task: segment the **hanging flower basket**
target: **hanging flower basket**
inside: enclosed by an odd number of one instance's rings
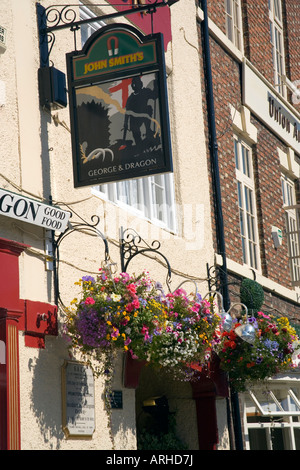
[[[287,317],[276,318],[259,311],[256,317],[249,318],[249,322],[255,329],[255,338],[252,344],[241,339],[235,331],[237,324],[228,332],[224,331],[222,334],[222,339],[218,353],[221,361],[220,367],[229,373],[229,378],[236,391],[245,391],[248,386],[256,382],[264,380],[294,367],[293,360],[293,355],[296,343],[298,339],[296,332],[290,325]]]
[[[220,317],[212,311],[211,304],[197,295],[192,298],[182,289],[178,289],[173,293],[165,294],[159,284],[154,282],[145,272],[138,276],[131,276],[125,272],[113,277],[106,270],[100,270],[100,274],[96,278],[89,276],[84,277],[77,283],[83,287],[80,299],[74,299],[71,303],[71,307],[66,314],[65,330],[72,346],[84,355],[101,363],[101,355],[119,351],[129,352],[133,359],[145,361],[150,365],[172,371],[176,377],[189,370],[188,363],[206,364],[209,352],[220,340]]]

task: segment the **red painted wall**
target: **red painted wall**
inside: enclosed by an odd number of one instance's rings
[[[171,29],[170,7],[164,6],[157,9],[153,15],[149,14],[143,14],[139,13],[133,14],[128,15],[127,19],[131,22],[145,34],[148,35],[152,33],[152,28],[154,33],[162,32],[164,36],[164,42],[165,52],[167,49],[168,43],[172,40]],[[132,8],[133,0],[122,0],[123,5],[113,0],[107,0],[112,5],[114,5],[115,9],[119,11],[124,11]],[[144,6],[143,3],[151,5],[155,4],[154,0],[146,0],[144,1],[137,1],[140,6]],[[162,3],[162,0],[158,0],[158,3]]]

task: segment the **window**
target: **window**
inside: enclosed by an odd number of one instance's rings
[[[97,21],[99,22],[87,23],[83,24],[80,26],[81,38],[81,45],[83,46],[87,39],[97,30],[106,24],[102,21]],[[97,16],[87,7],[83,5],[80,5],[80,20],[86,20],[90,18],[95,17]]]
[[[281,7],[281,0],[269,0],[269,9],[270,29],[270,33],[272,48],[272,54],[274,73],[274,83],[279,92],[282,96],[286,97],[286,88],[283,84],[283,75],[285,75],[284,51],[283,36],[282,12]]]
[[[147,218],[162,227],[176,232],[174,184],[172,174],[163,174],[157,175],[102,185],[93,188],[94,193],[111,201],[126,209],[133,211],[136,215]],[[87,23],[81,26],[81,40],[82,46],[86,41],[90,35],[106,24],[103,22],[96,22],[94,23]],[[86,6],[80,5],[80,19],[88,19],[96,16]]]
[[[148,219],[162,227],[176,232],[175,202],[173,176],[172,174],[162,174],[136,179],[127,180],[115,183],[111,183],[99,186],[94,188],[94,192],[126,209],[129,209],[137,215]]]
[[[244,395],[244,418],[246,450],[300,450],[300,392],[299,387],[280,384],[268,390],[258,390],[252,391]]]
[[[300,228],[299,219],[299,210],[295,207],[296,201],[295,185],[293,181],[285,175],[281,175],[281,180],[282,193],[283,201],[283,205],[285,209],[285,220],[287,237],[289,254],[289,262],[292,282],[295,284],[300,284],[300,247],[299,232]]]
[[[225,0],[226,27],[226,33],[229,40],[232,41],[235,46],[240,50],[242,50],[242,32],[241,11],[241,7],[240,0]]]
[[[245,144],[242,140],[236,137],[234,140],[234,146],[236,169],[237,188],[240,228],[240,233],[242,246],[243,260],[244,263],[253,268],[258,270],[260,268],[259,261],[257,221],[254,185],[251,148]]]

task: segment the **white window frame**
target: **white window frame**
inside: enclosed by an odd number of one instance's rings
[[[260,261],[259,241],[255,193],[255,189],[253,173],[252,150],[250,146],[246,144],[243,139],[236,135],[234,138],[234,151],[236,163],[237,194],[240,225],[240,236],[242,245],[243,257],[243,263],[248,266],[257,271],[261,270]]]
[[[239,50],[243,53],[243,36],[242,25],[241,0],[225,0],[225,8],[226,30],[226,34],[228,38],[237,48]]]
[[[242,399],[244,414],[243,420],[245,436],[246,450],[257,450],[250,448],[250,433],[256,431],[260,432],[264,431],[264,438],[266,442],[267,450],[273,450],[272,434],[276,430],[282,434],[282,438],[284,442],[285,450],[300,450],[300,439],[298,436],[298,449],[296,449],[295,429],[300,436],[300,393],[299,384],[290,384],[286,382],[272,382],[263,388],[252,390],[242,395]],[[252,416],[251,423],[248,418]]]
[[[283,173],[281,176],[281,181],[283,204],[285,211],[285,219],[287,240],[288,244],[289,258],[290,272],[292,283],[295,285],[300,285],[300,226],[299,209],[296,203],[296,197],[295,184],[293,180]]]
[[[285,70],[285,54],[283,36],[282,8],[281,0],[269,0],[269,10],[270,32],[270,36],[272,48],[272,52],[274,75],[274,83],[279,93],[286,99],[287,94],[286,85],[284,84]]]
[[[81,39],[81,45],[83,46],[87,39],[96,31],[102,27],[105,26],[105,22],[101,21],[97,21],[95,22],[82,24],[80,27]],[[95,18],[97,15],[90,10],[87,6],[80,4],[79,8],[80,20],[85,20],[89,19],[93,17]]]
[[[167,173],[152,176],[126,180],[119,182],[105,184],[97,186],[93,188],[93,194],[105,199],[132,213],[137,216],[146,219],[162,228],[169,230],[175,233],[177,232],[175,199],[173,174]]]

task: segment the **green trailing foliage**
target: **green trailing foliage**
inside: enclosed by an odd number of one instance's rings
[[[157,431],[155,428],[141,431],[138,437],[138,450],[187,450],[188,446],[177,437],[176,432],[176,420],[174,415],[170,414],[168,418],[168,430],[166,433]]]

